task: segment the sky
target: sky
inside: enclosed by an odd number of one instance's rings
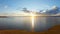
[[[29,10],[35,11],[33,10],[37,11],[47,9],[51,8],[52,6],[56,6],[60,7],[60,0],[0,0],[0,13],[12,13],[17,12],[21,12],[22,8],[27,8]]]

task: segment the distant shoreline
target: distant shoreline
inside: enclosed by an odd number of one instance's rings
[[[32,17],[30,16],[0,16],[0,18],[4,18],[13,17]],[[37,17],[60,17],[60,16],[34,16]]]
[[[0,16],[0,18],[7,18],[9,16]]]

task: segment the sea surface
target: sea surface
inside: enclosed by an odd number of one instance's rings
[[[0,18],[0,30],[8,30],[6,29],[11,30],[15,30],[13,29],[19,30],[23,30],[32,31],[32,22],[32,18],[28,16],[18,16],[20,17],[16,16],[14,17],[10,17]],[[33,30],[39,32],[37,31],[42,31],[47,30],[52,27],[56,25],[60,25],[60,16],[38,16],[34,17],[34,29]]]

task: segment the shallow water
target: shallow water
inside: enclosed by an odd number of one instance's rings
[[[9,17],[7,18],[0,18],[0,30],[10,29],[14,29],[23,30],[32,31],[32,25],[31,21],[32,23],[31,19],[32,21],[31,17]],[[60,17],[55,17],[57,16],[53,17],[52,16],[50,17],[44,17],[40,16],[39,18],[38,16],[34,18],[34,31],[39,31],[48,30],[48,28],[50,28],[55,25],[60,24]]]

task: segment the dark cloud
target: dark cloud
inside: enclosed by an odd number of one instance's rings
[[[50,9],[49,9],[41,11],[41,13],[50,14],[56,14],[60,12],[60,11],[59,7],[55,6],[54,6]]]

